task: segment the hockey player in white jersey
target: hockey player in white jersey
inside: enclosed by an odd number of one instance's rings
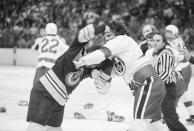
[[[151,40],[154,33],[158,32],[157,28],[153,25],[149,24],[147,25],[145,25],[142,30],[142,34],[145,40],[140,43],[139,45],[144,55],[145,55],[146,51],[151,48],[152,48],[152,43],[151,45],[152,40]]]
[[[185,61],[180,61],[178,58],[175,65],[177,74],[177,80],[176,84],[177,88],[177,103],[180,98],[182,95],[183,102],[189,113],[190,116],[191,117],[185,120],[190,123],[194,123],[194,107],[193,102],[191,98],[189,98],[189,96],[187,92],[188,88],[192,73],[191,66],[189,62]],[[180,56],[184,56],[185,44],[183,40],[179,35],[179,31],[177,27],[174,25],[167,25],[165,29],[165,34],[168,41],[170,45],[174,50],[174,53],[179,55]]]
[[[124,26],[116,22],[112,22],[106,26],[105,33],[105,38],[107,42],[105,44],[102,48],[87,55],[74,62],[77,68],[84,66],[88,66],[99,63],[108,58],[114,61],[113,73],[114,75],[123,77],[128,84],[131,83],[131,89],[134,90],[135,99],[134,104],[134,119],[143,119],[148,126],[149,130],[154,131],[158,131],[162,130],[160,121],[161,117],[161,104],[163,100],[165,93],[165,87],[163,82],[156,72],[151,64],[151,60],[148,58],[143,56],[143,54],[139,46],[132,38],[128,36],[128,32]],[[132,79],[132,84],[131,82]]]
[[[36,83],[42,75],[44,75],[54,64],[57,58],[63,54],[67,50],[69,46],[66,43],[65,39],[57,35],[57,28],[56,24],[52,23],[48,23],[46,26],[45,31],[46,35],[36,39],[35,44],[30,48],[33,50],[35,50],[38,46],[38,62],[36,72],[33,83]]]

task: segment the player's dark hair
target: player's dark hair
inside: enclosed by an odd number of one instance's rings
[[[130,36],[128,29],[124,24],[113,21],[113,22],[108,23],[107,26],[109,26],[111,31],[112,31],[117,35],[115,36],[122,35],[126,35]]]

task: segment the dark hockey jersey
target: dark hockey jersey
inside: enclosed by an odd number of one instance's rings
[[[146,40],[140,43],[140,47],[144,55],[145,55],[145,54],[148,49],[148,44]]]
[[[72,44],[69,48],[63,55],[58,58],[55,64],[52,68],[52,69],[47,72],[44,76],[40,78],[41,83],[42,83],[47,90],[52,96],[60,105],[64,105],[67,100],[68,100],[69,94],[71,94],[74,89],[78,86],[79,82],[85,78],[89,77],[91,73],[92,69],[93,68],[84,67],[84,68],[80,70],[76,69],[74,64],[73,61],[77,56],[84,48],[84,46],[88,43],[86,42],[82,43],[78,41],[78,35],[75,40],[74,40]],[[102,29],[98,30],[99,29],[95,29],[95,33],[100,33],[100,30],[103,31]],[[110,63],[109,62],[105,62],[104,66],[109,66],[105,64]],[[101,68],[101,66],[97,67],[100,68]],[[103,69],[105,69],[103,65]],[[110,75],[110,71],[109,69],[109,73]]]

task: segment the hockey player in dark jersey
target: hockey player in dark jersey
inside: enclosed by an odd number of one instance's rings
[[[92,39],[97,35],[104,32],[105,26],[97,26],[90,24],[92,25],[88,25],[79,31],[77,36],[67,51],[61,56],[57,60],[54,66],[43,76],[40,79],[33,87],[31,91],[29,104],[27,116],[27,122],[29,122],[29,126],[27,127],[27,131],[62,131],[61,125],[62,123],[65,104],[73,90],[78,86],[80,81],[90,76],[93,69],[100,69],[104,71],[100,73],[102,81],[106,81],[103,85],[101,84],[100,86],[106,86],[107,81],[109,81],[112,79],[106,74],[110,74],[110,72],[112,67],[112,63],[109,59],[105,62],[95,66],[89,67],[85,67],[81,69],[76,69],[73,61],[77,59],[83,55],[84,48],[88,41]],[[111,69],[107,68],[107,64],[110,64],[110,68]]]

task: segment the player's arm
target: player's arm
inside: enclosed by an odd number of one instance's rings
[[[31,50],[34,51],[35,51],[39,44],[40,37],[39,39],[38,37],[35,41],[35,43],[31,46]]]
[[[184,55],[180,54],[178,51],[169,46],[166,47],[170,49],[171,49],[175,58],[175,61],[180,62],[184,61]]]
[[[61,43],[60,41],[60,55],[61,55],[67,51],[69,47],[66,43],[66,41],[64,44],[63,40]]]
[[[186,48],[185,43],[182,38],[178,38],[180,39],[177,41],[177,47],[178,51],[183,53],[185,49]]]
[[[92,24],[90,24],[86,26],[79,31],[76,36],[71,45],[69,49],[72,50],[70,49],[81,48],[79,47],[83,48],[83,46],[85,46],[88,42],[88,41],[93,39],[96,36],[104,32],[105,28],[105,25],[101,25],[99,26]]]
[[[124,46],[122,45],[126,45],[123,43],[126,42],[126,41],[119,37],[117,37],[112,40],[108,41],[103,47],[91,53],[86,55],[81,58],[80,58],[78,62],[74,62],[77,68],[84,66],[88,66],[101,63],[103,61],[113,55],[114,55],[124,52],[126,50]],[[123,44],[120,44],[121,43]]]
[[[74,61],[74,63],[77,69],[78,68],[79,68],[83,66],[87,66],[99,64],[103,61],[110,56],[111,56],[111,53],[109,49],[104,47],[102,48],[97,50],[93,52],[88,54],[85,56],[81,58],[77,61]]]

